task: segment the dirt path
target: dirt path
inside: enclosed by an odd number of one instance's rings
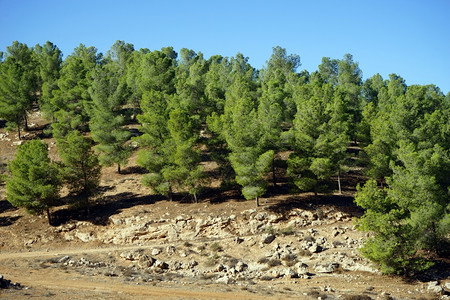
[[[46,257],[66,255],[91,254],[106,253],[114,251],[122,251],[131,250],[146,249],[153,248],[155,245],[134,245],[132,246],[119,246],[95,248],[79,248],[77,249],[69,248],[54,250],[42,250],[26,252],[0,252],[0,260],[10,259],[27,258]]]
[[[177,286],[161,283],[161,287],[145,284],[128,283],[117,280],[105,279],[64,272],[56,269],[30,269],[25,271],[23,267],[12,267],[7,262],[14,260],[44,258],[69,255],[98,254],[116,251],[129,251],[141,249],[153,248],[154,245],[138,246],[117,246],[98,248],[59,249],[51,251],[43,250],[24,252],[0,252],[0,273],[13,282],[17,282],[28,288],[24,290],[8,290],[0,291],[0,299],[27,299],[31,296],[39,298],[53,296],[61,299],[130,299],[147,299],[151,298],[170,299],[267,299],[267,297],[246,293],[234,287],[232,291],[219,291],[219,287],[210,286],[204,287],[198,284]],[[277,296],[270,299],[282,299]]]
[[[16,271],[8,269],[6,272],[11,280],[20,282],[24,286],[31,287],[30,290],[7,291],[3,294],[0,293],[0,299],[13,299],[28,298],[28,296],[39,297],[53,296],[60,299],[74,298],[75,299],[126,299],[152,299],[157,297],[161,299],[265,299],[265,297],[237,292],[203,291],[197,286],[192,287],[188,286],[174,287],[157,287],[150,285],[135,285],[118,282],[104,281],[76,276],[70,276],[54,270],[48,271],[31,271],[26,274],[20,273]]]

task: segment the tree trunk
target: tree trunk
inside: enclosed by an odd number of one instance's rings
[[[25,126],[25,131],[29,131],[28,124],[27,116],[26,111],[24,116]]]
[[[170,187],[169,186],[168,197],[170,202],[172,202],[173,198],[172,192],[172,188]]]
[[[256,207],[259,207],[260,206],[259,202],[259,198],[257,195],[256,200]]]
[[[16,120],[18,132],[18,136],[19,140],[21,139],[20,124],[20,120],[19,122],[20,118],[17,116],[16,115]]]
[[[118,170],[117,168],[118,174],[121,174],[121,168],[119,162],[118,164]]]
[[[273,158],[272,164],[272,168],[273,182],[273,186],[276,187],[277,187],[276,179],[275,166],[275,155]]]
[[[339,194],[342,194],[341,186],[340,175],[340,171],[338,171],[337,178],[338,186]]]
[[[196,193],[193,194],[193,195],[195,203],[198,203],[198,199]]]
[[[87,210],[87,214],[90,215],[89,195],[88,187],[88,183],[87,170],[83,167],[85,166],[83,162],[82,161],[83,175],[83,180],[84,178],[83,186],[83,190],[82,195],[84,203],[85,202]]]
[[[52,223],[50,211],[50,210],[47,206],[46,211],[49,225],[53,224]]]

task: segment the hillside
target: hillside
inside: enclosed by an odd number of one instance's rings
[[[355,229],[353,220],[363,212],[353,204],[354,186],[362,177],[357,170],[352,170],[343,177],[343,194],[289,194],[286,188],[270,189],[261,200],[261,206],[256,209],[253,201],[245,201],[237,190],[222,191],[216,188],[217,182],[211,182],[212,188],[200,198],[200,203],[193,203],[189,197],[176,197],[172,203],[159,196],[151,196],[148,188],[141,185],[141,175],[135,164],[134,154],[121,175],[117,174],[115,167],[103,168],[99,194],[91,209],[91,214],[86,217],[83,211],[70,210],[65,204],[52,210],[56,220],[54,226],[49,226],[46,218],[29,215],[22,209],[13,208],[5,199],[5,187],[0,185],[0,274],[7,289],[0,289],[1,299],[25,299],[30,297],[63,299],[119,299],[159,297],[165,299],[257,299],[261,298],[290,299],[425,299],[448,298],[450,285],[448,265],[441,261],[422,278],[411,280],[381,275],[377,268],[359,255],[358,250],[367,235]],[[14,133],[8,134],[0,129],[0,157],[3,162],[12,159],[19,141]],[[33,116],[34,128],[26,138],[39,136],[44,124],[36,111]],[[52,158],[57,159],[53,139],[43,139],[49,144]]]

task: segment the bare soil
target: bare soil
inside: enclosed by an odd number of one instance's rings
[[[20,284],[0,291],[0,299],[54,298],[59,299],[153,299],[295,299],[436,299],[448,297],[448,260],[439,257],[437,266],[424,276],[415,279],[382,275],[371,263],[360,257],[358,250],[367,235],[355,229],[353,219],[363,213],[353,202],[356,182],[364,180],[356,168],[343,177],[343,194],[314,195],[306,193],[291,195],[282,177],[277,188],[271,188],[257,209],[253,201],[245,201],[237,190],[221,191],[217,177],[210,182],[211,188],[200,197],[200,203],[193,203],[190,197],[179,195],[171,202],[159,196],[153,196],[148,188],[141,185],[142,170],[137,166],[135,153],[121,175],[116,173],[116,167],[103,168],[99,197],[95,198],[89,216],[83,211],[71,210],[64,202],[53,210],[54,222],[51,227],[44,216],[33,216],[7,203],[4,184],[0,186],[0,273],[4,278]],[[19,141],[15,132],[9,134],[1,127],[0,158],[1,167],[13,158]],[[44,137],[42,130],[46,124],[35,111],[31,117],[32,129],[25,138],[41,137],[49,146],[52,159],[58,160],[54,140]],[[429,282],[435,280],[443,289],[439,294],[428,289]],[[214,171],[214,162],[204,162],[208,170]],[[334,268],[329,272],[320,271],[321,265]],[[270,234],[275,238],[272,242],[265,240]],[[306,271],[301,273],[302,264]]]

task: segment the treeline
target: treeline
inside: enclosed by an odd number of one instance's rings
[[[361,229],[375,232],[362,249],[365,255],[380,264],[385,273],[427,269],[430,265],[418,255],[423,250],[438,251],[449,236],[450,159],[449,154],[450,137],[449,108],[450,93],[445,96],[435,85],[406,85],[404,79],[392,73],[386,80],[378,74],[364,81],[358,65],[349,53],[341,59],[323,58],[316,72],[299,71],[300,57],[276,46],[265,67],[259,70],[253,68],[242,54],[231,57],[213,56],[207,59],[200,53],[181,48],[179,55],[170,47],[152,51],[148,49],[135,50],[133,46],[118,40],[104,56],[95,48],[81,45],[63,60],[61,51],[50,42],[31,48],[15,41],[1,57],[0,72],[0,118],[7,120],[7,128],[17,128],[20,137],[22,128],[27,128],[27,114],[36,104],[51,123],[48,133],[55,137],[61,162],[56,166],[48,158],[46,147],[37,140],[19,147],[16,159],[9,164],[11,175],[7,181],[7,198],[14,205],[38,212],[47,210],[57,202],[59,186],[65,184],[88,205],[87,199],[96,189],[101,166],[116,164],[119,174],[135,147],[139,147],[137,164],[148,171],[141,180],[155,192],[171,198],[174,193],[190,193],[196,201],[207,180],[202,164],[201,149],[205,149],[218,164],[223,184],[240,184],[244,198],[257,200],[265,194],[269,184],[278,185],[275,168],[280,152],[289,151],[287,174],[296,190],[319,193],[335,188],[340,189],[340,178],[349,166],[348,147],[354,142],[364,149],[359,158],[367,162],[365,171],[372,179],[357,190],[356,203],[367,211],[357,224]],[[128,125],[138,122],[141,135],[132,139]]]

